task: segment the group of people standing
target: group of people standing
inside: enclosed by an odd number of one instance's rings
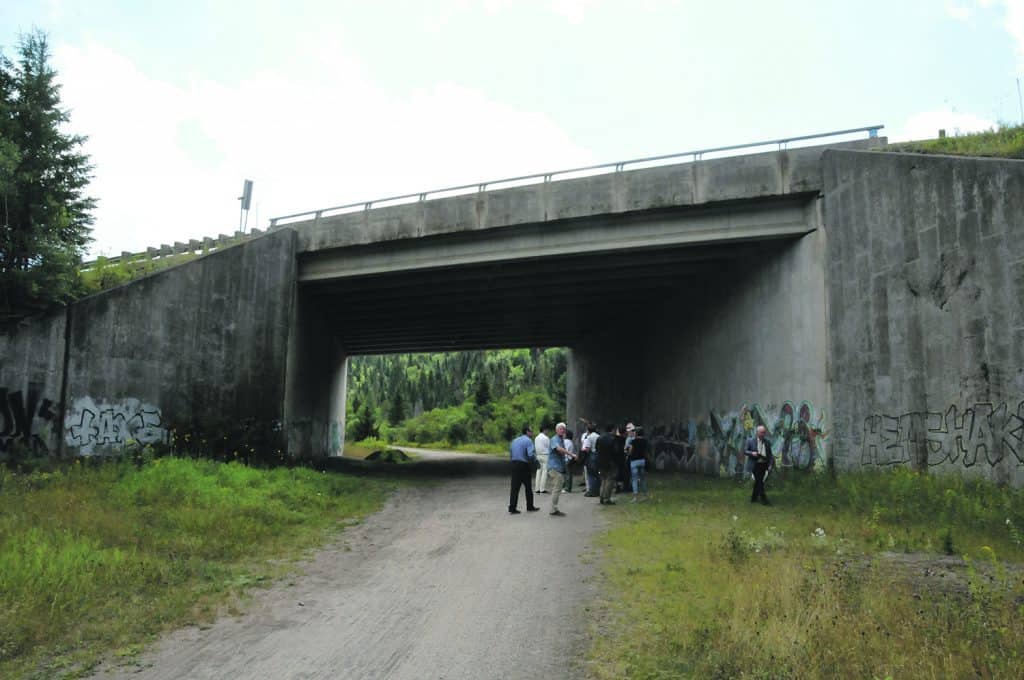
[[[564,516],[557,506],[562,492],[572,493],[573,477],[582,470],[585,481],[585,497],[599,497],[600,505],[614,505],[613,493],[631,487],[635,504],[640,498],[640,494],[648,495],[646,472],[652,451],[642,429],[628,422],[624,428],[611,424],[601,434],[593,423],[584,421],[585,431],[577,442],[564,423],[557,423],[553,437],[548,435],[548,428],[543,424],[535,438],[531,426],[524,426],[521,435],[511,442],[510,455],[512,466],[511,490],[508,509],[511,514],[519,514],[518,503],[520,488],[525,487],[527,511],[539,511],[534,498],[535,494],[551,493],[549,515]],[[750,463],[754,485],[751,501],[770,505],[765,492],[765,479],[775,467],[775,460],[765,426],[758,426],[753,437],[747,440],[744,452]]]
[[[582,473],[585,485],[584,497],[598,497],[600,505],[614,505],[613,493],[631,488],[634,503],[648,495],[646,472],[651,451],[642,429],[628,422],[624,428],[610,423],[601,433],[593,422],[581,421],[586,429],[578,441],[564,423],[557,423],[553,436],[548,436],[548,428],[543,424],[535,438],[532,427],[526,425],[510,447],[512,473],[509,509],[510,514],[519,514],[518,503],[520,489],[525,487],[526,511],[539,511],[533,495],[546,493],[551,495],[549,514],[553,516],[565,516],[558,506],[561,492],[571,493],[575,476]]]

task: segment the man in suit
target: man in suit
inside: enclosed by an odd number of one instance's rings
[[[745,448],[745,455],[753,461],[754,487],[751,502],[755,502],[759,499],[763,505],[770,505],[765,492],[764,480],[768,472],[773,468],[775,463],[771,448],[771,442],[766,437],[767,429],[763,426],[758,426],[756,430],[756,436],[748,439]]]

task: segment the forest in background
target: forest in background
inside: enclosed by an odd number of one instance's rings
[[[504,444],[518,433],[523,424],[554,424],[565,412],[567,357],[566,348],[530,348],[418,354],[362,356],[349,358],[346,439],[350,442],[379,439],[392,443],[427,445]]]

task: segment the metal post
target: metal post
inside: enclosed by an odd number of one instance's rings
[[[1020,78],[1019,75],[1016,79],[1017,88],[1018,92],[1018,97],[1021,116],[1021,122],[1024,126],[1024,100],[1022,100],[1021,91]]]

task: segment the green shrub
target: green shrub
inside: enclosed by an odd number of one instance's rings
[[[379,480],[359,479],[302,468],[261,470],[239,464],[168,457],[137,465],[124,461],[99,465],[78,463],[60,471],[18,474],[0,467],[0,677],[16,677],[34,668],[43,677],[54,677],[58,666],[88,668],[105,649],[142,640],[165,627],[179,624],[196,615],[198,605],[214,608],[243,585],[258,582],[273,571],[265,559],[285,557],[322,540],[327,529],[343,519],[365,515],[379,507],[391,485]]]
[[[544,424],[558,420],[557,407],[554,399],[542,392],[535,390],[522,392],[511,398],[490,401],[483,405],[478,405],[472,397],[460,405],[429,410],[396,426],[381,428],[381,434],[390,443],[404,443],[417,446],[436,445],[447,447],[475,444],[506,444],[519,433],[524,424],[531,424],[535,429]]]

